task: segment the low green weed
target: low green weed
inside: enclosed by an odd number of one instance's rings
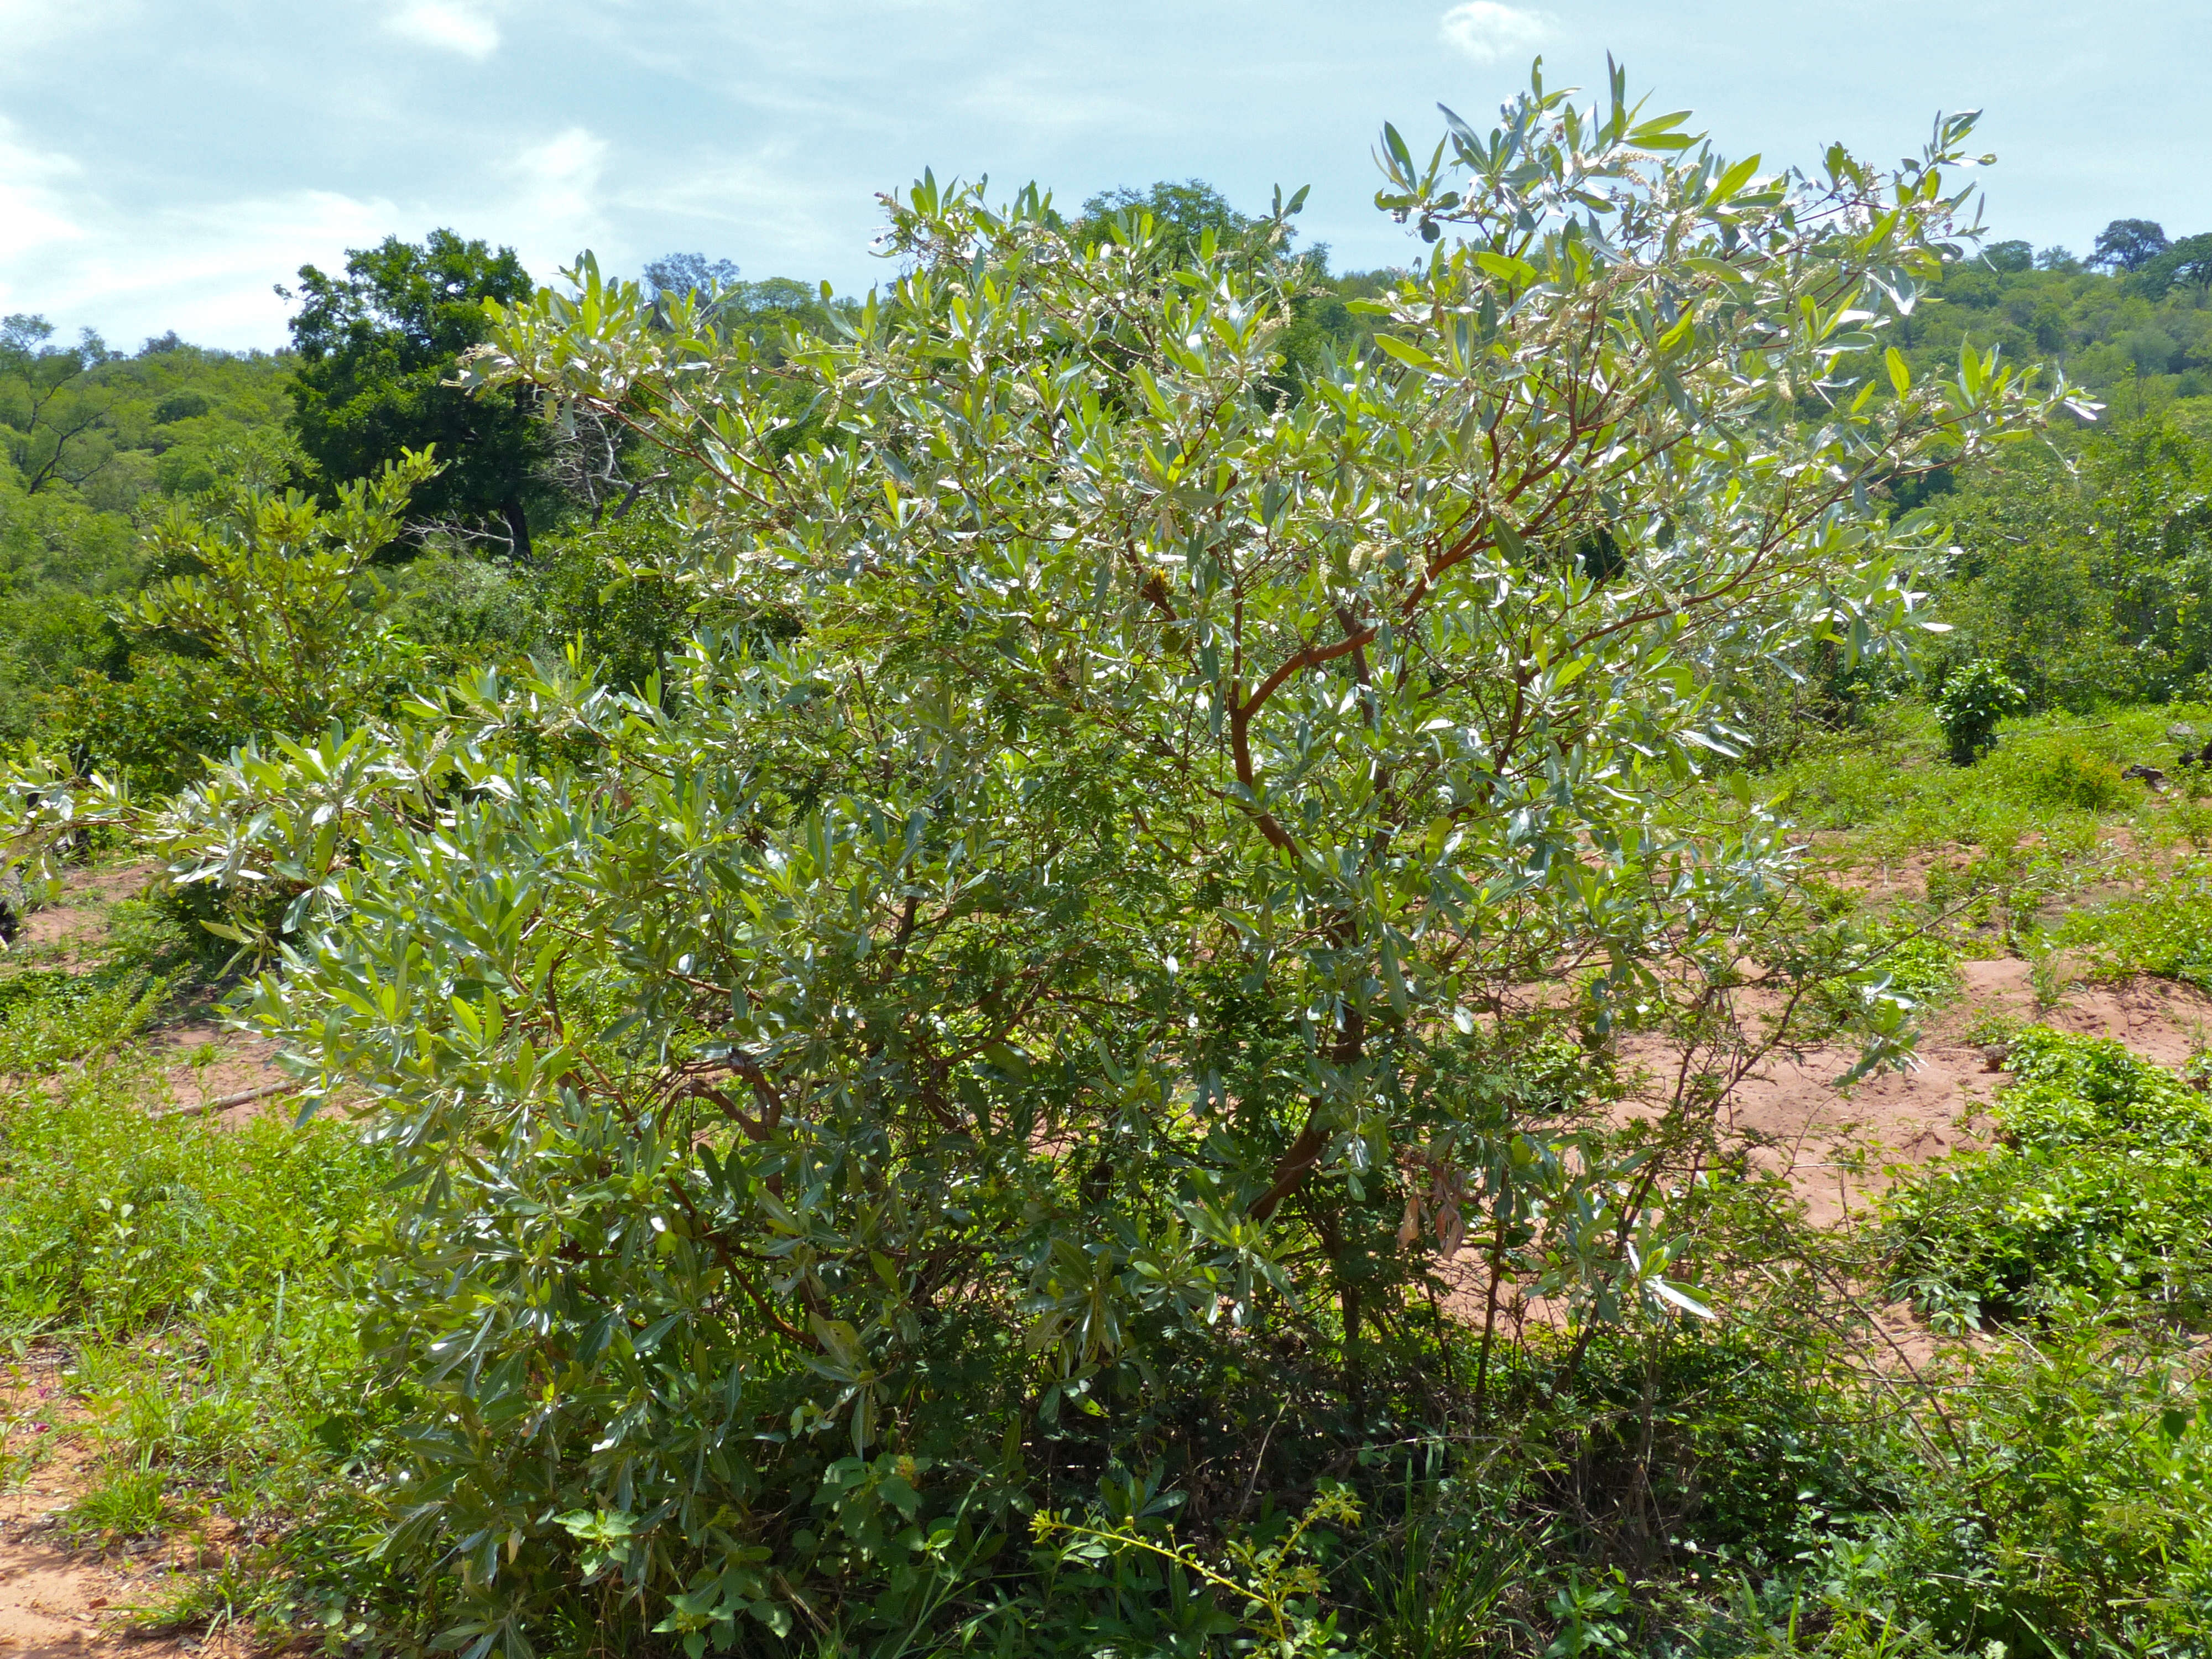
[[[1928,1415],[1932,1442],[1942,1453],[1909,1468],[1899,1504],[1863,1533],[1807,1557],[1798,1582],[1814,1591],[1826,1627],[1875,1636],[1924,1631],[1928,1645],[1888,1649],[1901,1655],[1957,1651],[2068,1659],[2081,1654],[2175,1655],[2203,1653],[2212,1638],[2212,1393],[2193,1374],[2183,1344],[2150,1332],[2116,1332],[2090,1308],[2063,1309],[2035,1344],[2007,1344],[1979,1358],[1943,1392],[1951,1404]],[[1813,1646],[1790,1651],[1869,1651]]]
[[[2082,951],[2097,972],[2107,975],[2143,973],[2179,980],[2212,991],[2212,859],[2185,861],[2163,878],[2154,878],[2146,890],[2119,902],[2069,918],[2060,932],[2061,942]]]
[[[344,1294],[312,1284],[288,1290],[282,1303],[264,1302],[204,1316],[193,1326],[167,1329],[157,1338],[107,1348],[95,1374],[95,1347],[85,1352],[86,1393],[97,1407],[104,1441],[132,1458],[149,1460],[208,1493],[233,1512],[290,1506],[300,1495],[289,1483],[293,1465],[353,1458],[378,1437],[397,1402],[389,1390],[367,1391],[357,1338],[357,1310]]]
[[[31,969],[0,981],[0,1074],[33,1075],[110,1048],[136,1035],[155,1016],[170,994],[170,983],[134,967],[116,965],[80,975],[49,969]]]
[[[1898,933],[1896,929],[1877,930],[1877,939],[1882,948],[1872,964],[1890,975],[1890,989],[1920,1008],[1939,1007],[1955,998],[1961,986],[1958,952],[1943,939],[1926,932]]]
[[[1447,1480],[1432,1485],[1406,1503],[1404,1517],[1386,1538],[1369,1543],[1348,1560],[1343,1578],[1365,1613],[1359,1628],[1362,1651],[1380,1659],[1461,1659],[1486,1637],[1503,1645],[1533,1637],[1531,1585],[1542,1580],[1545,1529],[1499,1525],[1496,1513],[1467,1503],[1464,1483]]]
[[[1937,933],[1915,925],[1909,917],[1884,918],[1854,929],[1845,945],[1850,958],[1859,966],[1860,975],[1824,982],[1818,994],[1820,1013],[1837,1023],[1847,1018],[1858,1000],[1878,992],[1899,1000],[1921,1014],[1941,1007],[1955,999],[1962,986],[1958,951]]]
[[[2082,1290],[2105,1298],[2143,1296],[2163,1317],[2196,1322],[2212,1309],[2212,1172],[2203,1154],[2212,1140],[2212,1102],[2115,1042],[2063,1035],[2039,1026],[2020,1035],[2009,1062],[2018,1081],[2001,1097],[1994,1114],[2008,1144],[1954,1156],[1911,1174],[1885,1205],[1897,1287],[1942,1322],[1966,1328],[2020,1318]]]
[[[272,1603],[269,1575],[256,1571],[246,1556],[227,1552],[218,1567],[176,1577],[161,1584],[151,1601],[136,1608],[137,1629],[143,1633],[191,1630],[213,1634],[236,1626],[258,1624],[277,1610]],[[278,1626],[267,1632],[269,1646],[276,1646],[294,1632]]]
[[[2100,812],[2113,810],[2121,805],[2130,793],[2119,763],[2075,741],[2065,740],[2050,744],[2030,760],[2026,768],[2025,793],[2037,805]]]
[[[0,1334],[64,1327],[115,1335],[183,1313],[208,1314],[269,1297],[284,1278],[296,1285],[325,1283],[337,1268],[352,1229],[380,1205],[386,1161],[342,1124],[322,1122],[300,1127],[267,1117],[230,1130],[189,1118],[149,1122],[141,1103],[155,1085],[143,1064],[124,1064],[66,1079],[58,1097],[41,1087],[0,1101],[6,1133],[0,1140]]]
[[[199,977],[211,959],[213,939],[189,925],[172,896],[159,890],[148,899],[125,899],[107,907],[99,963],[82,970],[33,966],[0,977],[0,1075],[32,1076],[114,1048],[140,1033],[183,989]]]
[[[137,967],[179,982],[205,978],[230,954],[232,945],[200,926],[202,919],[214,920],[217,913],[204,888],[178,888],[163,882],[154,883],[140,896],[117,901],[108,908],[103,954],[111,963]]]
[[[159,1534],[170,1518],[171,1510],[165,1476],[161,1470],[143,1462],[110,1469],[60,1516],[61,1526],[72,1535],[109,1544]]]

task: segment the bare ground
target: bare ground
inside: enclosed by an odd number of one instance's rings
[[[0,1371],[0,1459],[11,1477],[0,1494],[0,1659],[91,1659],[126,1653],[138,1659],[179,1659],[189,1654],[219,1659],[252,1650],[238,1632],[151,1634],[131,1627],[132,1611],[150,1602],[170,1575],[217,1565],[226,1547],[205,1526],[184,1534],[116,1540],[112,1547],[75,1544],[62,1525],[63,1514],[93,1485],[96,1432],[70,1392],[61,1352],[43,1345]]]
[[[1962,962],[1963,994],[1923,1033],[1916,1068],[1838,1085],[1857,1057],[1856,1050],[1837,1045],[1811,1048],[1793,1057],[1778,1054],[1739,1084],[1724,1105],[1723,1127],[1759,1167],[1783,1176],[1814,1226],[1836,1227],[1866,1217],[1901,1170],[1990,1140],[1994,1126],[1988,1112],[2006,1078],[1975,1032],[1997,1017],[2041,1023],[2078,1034],[2118,1038],[2148,1059],[2175,1067],[2212,1042],[2212,997],[2189,987],[2142,976],[2109,984],[2073,981],[2051,1006],[2039,1006],[2030,963],[2006,958]],[[1874,1325],[1866,1363],[1876,1370],[1921,1369],[1945,1346],[1907,1307],[1869,1308]],[[1484,1271],[1472,1256],[1462,1253],[1445,1271],[1455,1288],[1445,1299],[1446,1310],[1462,1323],[1481,1324],[1486,1297]],[[1500,1310],[1508,1327],[1556,1322],[1562,1311],[1512,1298]],[[1675,1056],[1662,1044],[1630,1042],[1622,1057],[1664,1072]]]
[[[1834,1224],[1863,1210],[1891,1184],[1887,1167],[1924,1163],[1966,1146],[1986,1144],[1990,1126],[1986,1114],[2004,1077],[1971,1034],[1994,1015],[2038,1021],[2078,1034],[2117,1038],[2159,1064],[2175,1067],[2212,1040],[2212,996],[2169,981],[2138,977],[2111,984],[2073,983],[2053,1006],[2039,1009],[2029,963],[2008,958],[1961,963],[1966,988],[1960,1002],[1936,1020],[1919,1046],[1919,1066],[1910,1072],[1871,1077],[1847,1088],[1835,1085],[1855,1056],[1844,1048],[1814,1049],[1796,1060],[1778,1057],[1738,1086],[1729,1104],[1730,1125],[1757,1144],[1756,1159],[1786,1176],[1815,1224]]]

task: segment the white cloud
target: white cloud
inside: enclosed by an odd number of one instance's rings
[[[265,346],[283,339],[288,307],[271,292],[274,283],[291,283],[301,264],[340,264],[346,248],[372,243],[405,222],[393,204],[320,191],[299,190],[133,216],[95,198],[75,196],[70,234],[3,264],[22,287],[0,282],[0,310],[45,310],[65,331],[94,325],[118,344],[173,328],[198,343],[221,347]]]
[[[0,312],[42,312],[65,331],[92,325],[118,344],[173,329],[200,344],[234,348],[281,343],[290,307],[271,292],[276,284],[293,286],[303,262],[337,270],[349,249],[373,246],[391,234],[418,239],[428,226],[444,224],[518,247],[529,268],[544,279],[586,246],[608,252],[608,143],[580,125],[557,131],[487,167],[471,188],[401,198],[307,188],[246,193],[133,212],[100,192],[92,170],[67,155],[39,151],[0,117]]]
[[[386,21],[387,29],[415,44],[451,52],[481,61],[495,51],[501,40],[497,23],[485,6],[465,0],[409,0],[409,3]]]
[[[863,191],[837,192],[804,171],[804,158],[780,141],[739,154],[704,155],[653,171],[648,183],[627,191],[619,204],[629,223],[650,223],[660,241],[642,250],[641,257],[702,242],[708,252],[737,256],[746,276],[756,278],[778,274],[805,277],[820,274],[826,264],[866,245],[877,227],[877,206]]]
[[[0,313],[26,310],[46,314],[66,332],[90,325],[120,344],[173,327],[194,340],[216,346],[266,345],[283,337],[286,307],[270,291],[305,261],[335,264],[347,247],[373,241],[397,226],[399,215],[388,200],[363,201],[327,191],[299,190],[139,212],[126,211],[92,186],[92,172],[70,155],[33,149],[0,117]]]
[[[18,53],[51,43],[94,34],[127,20],[138,9],[125,0],[0,0],[0,38]]]
[[[549,277],[554,265],[565,264],[580,250],[604,241],[605,220],[600,185],[609,149],[607,143],[582,126],[572,126],[544,143],[524,149],[504,168],[519,187],[492,217],[503,239],[518,242],[533,270]]]
[[[1533,52],[1545,34],[1548,21],[1543,15],[1487,0],[1468,0],[1443,15],[1439,30],[1444,40],[1478,63],[1489,64]]]
[[[1137,99],[1085,88],[1032,65],[988,75],[975,82],[959,100],[960,107],[986,124],[981,130],[1001,138],[1007,131],[1058,139],[1084,131],[1115,134],[1140,131],[1159,120],[1158,113]]]
[[[57,183],[79,176],[83,169],[69,156],[36,150],[17,141],[13,124],[0,117],[0,260],[18,261],[35,248],[76,240],[84,236]]]

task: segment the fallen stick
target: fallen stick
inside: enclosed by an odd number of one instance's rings
[[[149,1120],[156,1121],[183,1115],[211,1114],[266,1098],[297,1091],[305,1086],[304,1081],[294,1080],[271,1085],[187,1105],[173,1107],[147,1114]]]

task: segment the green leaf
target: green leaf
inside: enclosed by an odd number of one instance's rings
[[[1758,154],[1752,154],[1729,167],[1715,183],[1707,199],[1710,205],[1718,205],[1734,197],[1755,174],[1761,159]]]
[[[1375,344],[1387,355],[1412,367],[1432,373],[1443,373],[1443,366],[1429,353],[1408,342],[1390,334],[1377,334],[1375,337]]]
[[[1523,287],[1537,281],[1539,274],[1534,266],[1520,258],[1486,250],[1476,250],[1473,255],[1474,263],[1487,274],[1505,283],[1510,287]]]
[[[1697,1318],[1712,1321],[1717,1316],[1708,1305],[1662,1278],[1655,1276],[1644,1280],[1645,1287],[1662,1300]]]

